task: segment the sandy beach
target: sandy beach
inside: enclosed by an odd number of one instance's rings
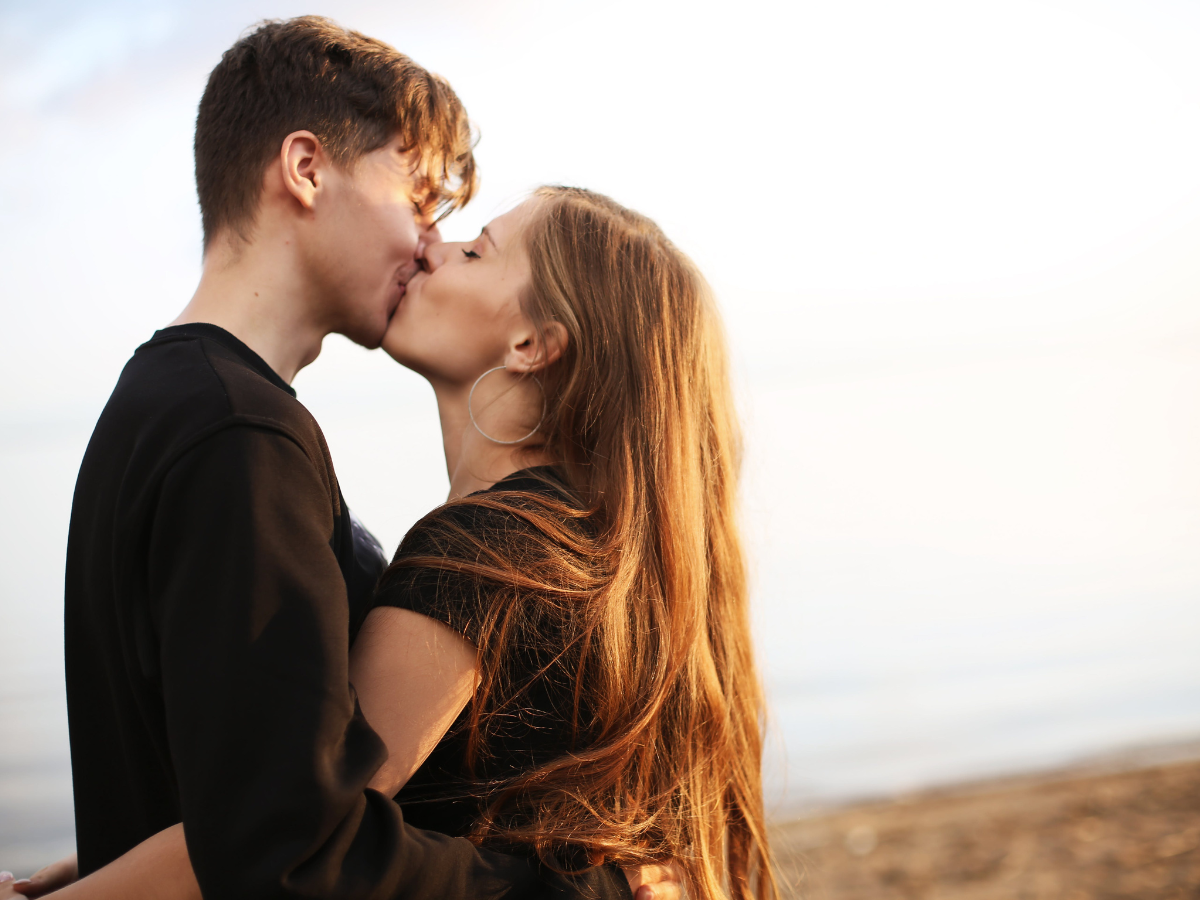
[[[1194,760],[1095,775],[1078,772],[981,784],[818,814],[777,827],[773,846],[785,881],[784,896],[814,900],[1116,900],[1177,900],[1200,897],[1200,762]]]

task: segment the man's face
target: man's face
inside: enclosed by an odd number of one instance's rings
[[[304,255],[309,269],[305,274],[314,289],[312,296],[320,308],[314,312],[330,332],[340,333],[366,348],[378,347],[410,279],[419,270],[418,257],[428,243],[440,240],[410,155],[402,153],[398,137],[385,146],[362,156],[348,169],[335,166],[326,169],[325,196],[313,213],[313,229],[309,232],[311,242]]]

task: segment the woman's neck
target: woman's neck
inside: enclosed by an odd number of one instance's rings
[[[468,405],[470,386],[435,385],[434,390],[437,399],[447,471],[450,483],[448,499],[452,500],[489,487],[520,469],[552,462],[539,446],[524,444],[505,444],[487,439],[472,423]],[[531,404],[527,401],[510,412],[524,412],[526,419],[531,412]]]

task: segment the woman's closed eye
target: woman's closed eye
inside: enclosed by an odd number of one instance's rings
[[[479,254],[473,250],[463,249],[462,251],[465,256],[470,259],[477,259],[481,258]]]

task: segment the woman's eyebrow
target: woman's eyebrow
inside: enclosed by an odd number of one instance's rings
[[[499,248],[494,238],[486,226],[481,229],[481,234],[488,239],[491,243],[494,249],[498,250],[499,252]]]

